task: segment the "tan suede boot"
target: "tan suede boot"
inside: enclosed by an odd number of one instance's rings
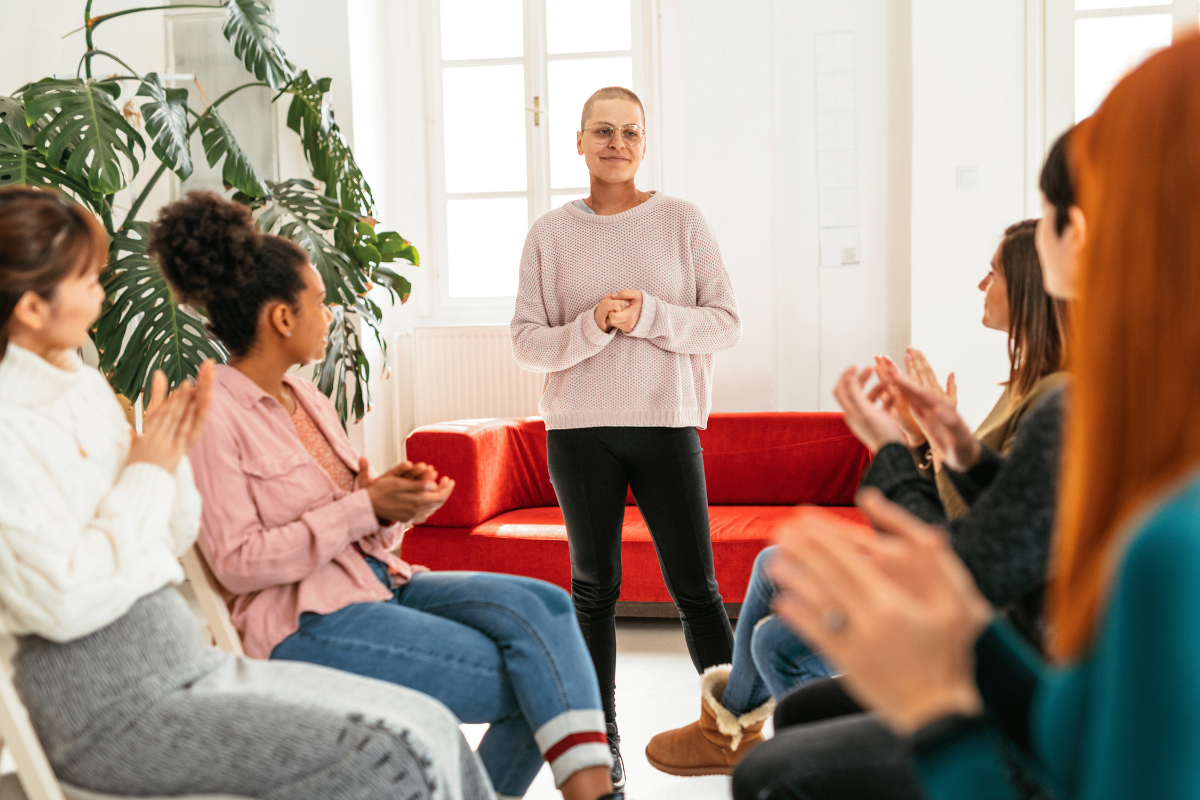
[[[699,720],[683,727],[658,734],[651,739],[645,751],[649,763],[662,772],[679,776],[728,775],[747,752],[763,740],[761,730],[764,723],[773,713],[776,703],[772,698],[759,707],[737,717],[716,699],[722,696],[730,675],[731,665],[718,665],[707,669],[701,677],[701,715]]]

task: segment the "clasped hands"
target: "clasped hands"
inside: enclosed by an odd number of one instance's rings
[[[982,454],[982,446],[956,410],[956,385],[952,372],[943,391],[927,360],[919,350],[908,348],[905,358],[907,375],[900,372],[895,363],[885,356],[875,356],[875,367],[858,368],[850,367],[839,377],[834,390],[835,398],[844,411],[844,418],[853,433],[873,453],[892,442],[914,447],[928,442],[939,469],[942,464],[962,473],[977,464]],[[878,379],[874,386],[867,388],[873,376]]]
[[[595,306],[593,315],[598,328],[606,333],[615,328],[628,334],[635,328],[640,318],[643,301],[642,291],[627,289],[608,294]]]
[[[405,461],[376,477],[371,476],[368,458],[360,457],[356,488],[366,489],[375,512],[381,521],[419,524],[425,521],[442,506],[453,490],[455,482],[444,475],[439,480],[436,470],[430,465]]]

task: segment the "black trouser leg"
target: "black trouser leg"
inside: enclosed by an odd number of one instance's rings
[[[865,709],[846,693],[839,678],[827,678],[809,683],[790,692],[779,700],[774,715],[774,728],[777,733],[784,728],[817,722],[839,717],[862,713]]]
[[[681,614],[690,655],[697,670],[732,661],[733,634],[715,579],[701,449],[697,432],[689,428],[590,428],[549,431],[547,442],[549,472],[566,522],[572,562],[572,593],[580,625],[595,664],[603,704],[609,721],[615,720],[615,606],[620,593],[621,570],[620,547],[626,488],[631,486],[654,542],[666,585]]]
[[[697,431],[693,428],[625,429],[630,440],[627,450],[631,489],[652,537],[666,586],[680,613],[690,656],[698,672],[714,665],[732,662],[733,633],[719,590],[715,576],[702,451]]]
[[[603,708],[608,722],[615,722],[615,665],[616,659],[615,606],[620,593],[621,575],[620,547],[628,479],[623,465],[595,432],[609,429],[589,429],[549,430],[547,442],[549,472],[567,527],[572,569],[572,595],[579,624],[596,670]]]

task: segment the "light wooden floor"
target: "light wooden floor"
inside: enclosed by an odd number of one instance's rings
[[[650,738],[660,731],[684,725],[699,718],[698,677],[688,655],[678,619],[618,619],[617,706],[623,753],[628,776],[626,795],[629,800],[729,800],[729,779],[724,776],[693,777],[687,778],[670,776],[653,769],[645,759],[644,749]],[[544,766],[527,795],[527,800],[555,800],[562,796],[555,790],[549,768]],[[469,740],[475,745],[487,727],[482,725],[463,726]]]

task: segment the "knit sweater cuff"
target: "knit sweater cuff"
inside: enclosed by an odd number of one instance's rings
[[[862,487],[870,486],[877,488],[890,499],[899,485],[911,480],[923,480],[910,452],[905,445],[898,443],[888,443],[877,452],[862,480]]]
[[[642,292],[642,308],[638,322],[628,335],[637,338],[646,338],[650,336],[650,332],[654,324],[657,311],[658,302],[656,298],[648,293]]]
[[[1003,457],[984,445],[982,449],[980,460],[966,472],[962,473],[947,468],[942,471],[949,479],[964,501],[969,505],[973,504],[980,494],[992,483],[1003,464]]]
[[[578,319],[585,336],[589,342],[600,347],[604,347],[615,337],[617,329],[615,328],[610,329],[607,333],[601,330],[596,324],[593,310],[582,312]]]

